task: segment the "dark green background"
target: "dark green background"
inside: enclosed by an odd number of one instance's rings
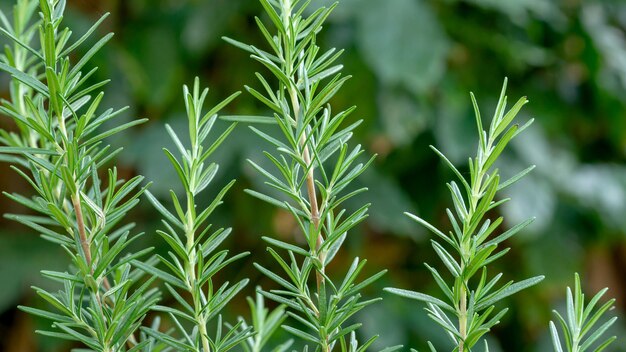
[[[371,272],[387,267],[390,271],[367,295],[383,295],[384,301],[365,310],[358,318],[363,322],[362,335],[381,334],[379,346],[399,344],[420,348],[430,339],[443,351],[451,349],[434,324],[426,318],[421,304],[381,293],[386,285],[431,292],[434,285],[422,262],[438,263],[429,244],[429,234],[401,213],[411,211],[446,229],[445,208],[451,205],[445,182],[454,177],[427,146],[434,144],[467,173],[464,163],[475,151],[476,137],[468,91],[476,93],[484,117],[491,117],[504,76],[508,76],[510,102],[525,94],[530,101],[521,119],[535,118],[537,122],[514,142],[501,161],[502,172],[509,176],[531,164],[538,165],[535,172],[501,196],[513,198],[502,210],[507,227],[534,215],[537,221],[509,244],[512,252],[494,265],[491,272],[502,271],[506,280],[546,274],[545,282],[506,301],[512,308],[489,339],[493,351],[551,351],[547,329],[553,306],[562,310],[565,286],[572,283],[574,271],[580,271],[589,294],[609,285],[619,309],[611,314],[623,315],[626,294],[626,32],[626,5],[620,1],[544,0],[343,0],[331,17],[320,39],[320,46],[344,48],[345,73],[354,77],[334,99],[335,110],[358,105],[356,116],[365,120],[353,139],[378,156],[372,168],[358,181],[371,190],[348,206],[372,202],[369,221],[352,234],[330,272],[340,278],[354,256],[368,258]],[[203,84],[211,86],[210,100],[214,103],[247,84],[255,87],[254,72],[263,69],[244,53],[220,40],[223,35],[263,46],[252,17],[261,13],[261,6],[254,0],[71,0],[66,23],[80,34],[103,12],[113,13],[101,33],[115,31],[113,42],[92,63],[100,67],[99,78],[112,77],[112,83],[106,89],[106,106],[131,106],[126,118],[148,117],[151,122],[110,142],[125,147],[119,167],[126,176],[138,173],[155,182],[151,192],[161,196],[177,181],[160,149],[170,144],[162,125],[166,122],[181,130],[185,125],[180,87],[199,74]],[[270,148],[241,124],[216,157],[222,168],[214,189],[235,177],[239,180],[213,222],[235,228],[228,245],[236,252],[248,250],[254,254],[230,268],[219,279],[252,278],[244,294],[251,295],[256,284],[274,287],[251,266],[254,261],[271,264],[259,236],[272,235],[293,241],[295,225],[288,215],[245,195],[242,189],[263,187],[261,178],[244,162],[248,158],[261,161],[261,150]],[[0,226],[0,351],[67,351],[69,346],[33,335],[32,330],[46,325],[15,310],[17,304],[41,305],[29,285],[51,286],[37,274],[43,268],[64,268],[68,261],[63,252],[19,226],[5,221]],[[131,216],[146,233],[140,246],[165,247],[153,232],[159,226],[157,213],[145,202]],[[229,108],[228,114],[262,114],[266,112],[246,93]],[[4,165],[0,171],[0,189],[28,193],[28,188]],[[626,330],[621,319],[614,330],[621,337],[611,351],[626,351]],[[243,296],[229,311],[230,318],[247,314]],[[1,212],[23,212],[5,198],[0,204]],[[2,75],[0,90],[6,97],[8,77]],[[11,0],[0,0],[0,9],[9,10]],[[313,1],[314,7],[331,1]],[[7,128],[8,118],[0,121]]]

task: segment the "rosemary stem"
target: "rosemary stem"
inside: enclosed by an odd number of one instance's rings
[[[459,319],[459,332],[461,337],[459,343],[459,352],[464,352],[464,342],[467,336],[467,296],[466,298],[467,293],[465,287],[465,282],[461,287]]]
[[[80,198],[78,191],[78,192],[70,197],[74,207],[77,224],[81,246],[84,253],[86,263],[90,273],[93,273],[92,258],[89,239],[87,236]],[[105,306],[106,302],[103,302],[100,296],[99,287],[95,293],[97,301],[102,308]],[[111,286],[107,278],[105,276],[102,283],[106,291],[110,290]],[[135,339],[134,334],[130,334],[129,341]],[[104,351],[114,351],[109,348]],[[97,338],[97,335],[93,336]]]
[[[476,180],[472,185],[468,196],[469,208],[463,223],[463,243],[461,243],[461,272],[464,272],[466,263],[471,262],[473,256],[470,250],[471,244],[471,233],[468,233],[470,228],[470,223],[473,217],[480,199],[480,193],[482,186],[484,175],[484,164],[485,158],[478,163]],[[458,316],[459,322],[459,333],[460,335],[458,352],[464,352],[465,348],[465,340],[467,337],[467,293],[468,280],[463,275],[457,279],[462,281],[460,288],[460,296]],[[490,150],[492,141],[490,138],[487,150]]]
[[[316,246],[317,247],[311,250],[319,251],[323,242],[323,238],[320,229],[320,215],[315,184],[314,167],[312,164],[311,155],[307,142],[308,138],[306,130],[302,134],[299,141],[302,151],[302,158],[308,169],[306,181],[307,193],[310,205],[310,212],[311,220],[317,233]],[[296,79],[294,73],[295,69],[290,62],[287,68],[292,83],[288,89],[293,111],[293,117],[296,122],[299,117],[301,112],[301,106],[299,100],[298,93],[295,86]],[[291,13],[292,7],[291,0],[284,0],[283,7],[283,21],[286,25],[285,29],[289,36],[288,28],[291,26]],[[317,254],[322,264],[321,269],[316,274],[318,292],[324,282],[323,276],[325,255],[321,252]]]
[[[81,246],[85,256],[85,260],[87,265],[90,269],[90,273],[93,273],[91,249],[90,248],[91,244],[87,236],[86,231],[84,220],[84,217],[80,200],[80,196],[77,194],[71,197],[71,199],[75,212]],[[106,277],[104,276],[102,284],[106,291],[111,290],[111,285]]]
[[[306,180],[307,193],[310,205],[310,212],[311,220],[317,233],[316,248],[311,249],[318,253],[318,258],[322,264],[320,269],[316,273],[317,290],[320,291],[324,283],[324,267],[325,255],[321,250],[323,239],[320,227],[320,217],[315,184],[314,171],[309,149],[306,143],[308,136],[304,130],[299,142],[303,150],[302,155],[304,163],[307,165],[308,169]],[[297,119],[300,114],[300,109],[301,109],[297,93],[294,87],[289,87],[289,93],[292,104],[294,119]]]
[[[308,196],[310,205],[310,211],[311,221],[313,222],[317,235],[315,252],[318,254],[318,258],[322,264],[320,269],[316,273],[316,277],[318,293],[324,283],[324,276],[323,278],[325,256],[321,249],[323,239],[320,227],[320,216],[315,185],[314,170],[308,146],[306,144],[307,136],[305,131],[301,138],[300,143],[303,149],[303,159],[308,168],[306,183]],[[295,93],[291,94],[294,107],[294,114],[298,116],[300,107]]]
[[[197,255],[196,249],[194,248],[195,242],[195,225],[196,221],[195,214],[195,199],[193,191],[187,191],[187,222],[185,226],[185,233],[187,241],[186,246],[186,250],[189,256],[185,267],[186,271],[188,288],[194,302],[195,318],[202,345],[203,352],[211,352],[206,325],[205,312],[203,312],[201,293],[201,288],[197,286],[197,278],[195,266]],[[194,144],[194,149],[193,158],[196,154],[197,148]]]
[[[304,162],[308,169],[306,179],[307,197],[308,195],[310,210],[310,219],[314,226],[315,232],[317,233],[315,248],[310,248],[318,257],[321,264],[318,270],[316,270],[316,285],[318,297],[321,295],[322,290],[325,290],[325,283],[324,274],[325,268],[324,264],[325,260],[325,255],[321,249],[324,240],[322,234],[320,227],[320,216],[315,183],[314,166],[312,163],[311,154],[307,143],[308,137],[306,127],[302,127],[306,129],[302,133],[299,142],[302,152],[302,157]],[[293,73],[294,67],[288,67],[292,84],[288,89],[295,122],[300,117],[301,107],[295,85],[296,80]],[[285,0],[284,7],[285,23],[290,23],[291,19],[291,0]],[[324,352],[330,352],[331,350],[327,342],[329,336],[327,335],[322,337],[324,341],[322,348]]]
[[[305,144],[303,154],[303,159],[306,164],[310,165],[306,181],[308,197],[310,201],[311,220],[317,233],[316,246],[315,250],[318,252],[318,257],[322,265],[320,271],[316,274],[318,291],[324,282],[324,277],[323,279],[325,255],[321,250],[323,239],[320,228],[320,217],[315,186],[314,173],[314,169],[312,165],[309,151],[307,146]]]
[[[75,213],[78,229],[80,240],[81,246],[84,253],[86,263],[92,272],[94,268],[91,268],[92,259],[89,240],[87,237],[85,227],[81,204],[79,195],[75,193],[71,198],[74,207]]]
[[[200,332],[204,352],[209,352],[211,351],[209,343],[207,336],[206,323],[200,316],[199,318],[198,324],[199,330],[199,334]]]

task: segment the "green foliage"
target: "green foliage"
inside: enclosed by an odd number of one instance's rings
[[[11,100],[3,102],[1,109],[4,114],[12,117],[19,127],[19,133],[0,131],[0,141],[7,146],[1,150],[13,164],[13,169],[31,185],[36,195],[30,198],[19,194],[5,194],[9,198],[33,211],[38,215],[6,215],[40,233],[43,238],[61,246],[70,258],[72,266],[63,272],[43,270],[41,275],[60,283],[61,289],[56,292],[34,287],[35,292],[49,305],[48,310],[20,306],[23,311],[52,320],[51,329],[39,331],[42,335],[81,342],[96,351],[141,350],[148,342],[138,342],[133,335],[150,308],[158,299],[157,290],[149,288],[151,280],[139,285],[143,273],[133,268],[130,262],[145,255],[151,247],[124,256],[124,251],[138,236],[131,234],[134,224],[118,225],[137,203],[144,190],[141,186],[143,178],[138,176],[126,181],[118,178],[116,169],[108,169],[108,179],[103,182],[99,177],[104,165],[119,152],[102,145],[103,139],[145,121],[137,120],[101,131],[99,127],[124,111],[111,109],[98,113],[103,94],[99,90],[107,81],[88,85],[86,79],[96,71],[82,72],[93,56],[112,37],[108,34],[95,44],[74,64],[70,58],[76,48],[86,41],[106,15],[76,41],[71,41],[71,31],[63,26],[64,0],[19,1],[14,10],[13,26],[2,14],[3,34],[15,42],[15,47],[6,49],[0,68],[12,75]],[[41,20],[34,22],[34,13],[41,10]],[[41,42],[35,44],[36,32]]]
[[[487,266],[507,253],[509,249],[495,251],[501,243],[513,236],[533,221],[525,221],[494,237],[494,234],[504,219],[500,217],[493,221],[487,218],[488,213],[509,199],[499,200],[495,198],[498,191],[514,183],[534,168],[527,169],[508,180],[501,182],[499,171],[494,164],[509,142],[533,122],[532,120],[521,127],[513,122],[518,113],[527,100],[523,96],[507,113],[506,80],[489,129],[484,131],[483,122],[475,98],[471,95],[475,111],[479,140],[477,153],[474,159],[469,159],[470,180],[466,179],[452,163],[438,149],[432,148],[454,173],[459,178],[460,186],[454,181],[448,183],[454,206],[454,213],[450,209],[446,211],[453,229],[447,235],[443,232],[421,218],[409,213],[406,214],[428,229],[453,250],[454,255],[437,240],[432,240],[433,249],[453,278],[453,284],[447,283],[437,269],[429,265],[425,264],[444,295],[444,300],[426,294],[394,288],[387,288],[386,291],[397,295],[427,303],[428,316],[442,327],[447,333],[459,352],[470,351],[491,328],[498,323],[508,309],[504,308],[495,312],[495,304],[503,299],[543,280],[543,276],[539,276],[514,283],[511,281],[503,285],[497,285],[502,273],[488,280]],[[481,274],[478,282],[471,281],[477,274]],[[451,319],[450,314],[455,318],[456,322]]]
[[[579,274],[575,274],[575,278],[574,293],[568,286],[567,291],[567,307],[566,318],[556,311],[554,311],[562,331],[562,335],[565,342],[565,348],[562,344],[556,327],[553,321],[550,322],[550,331],[555,352],[578,352],[591,351],[598,352],[604,350],[618,338],[613,336],[603,341],[599,340],[616,321],[618,317],[613,317],[598,327],[595,326],[614,305],[616,299],[610,299],[593,311],[609,288],[606,288],[597,293],[585,307],[585,296],[582,290]]]
[[[248,296],[247,300],[251,311],[252,327],[255,334],[248,337],[243,345],[243,349],[247,352],[262,352],[272,336],[281,325],[287,318],[285,311],[286,305],[280,305],[271,312],[265,306],[264,296],[258,290],[254,300]],[[291,339],[271,349],[270,352],[287,352],[294,342]],[[241,318],[241,328],[244,330],[248,328],[247,323]]]
[[[276,123],[282,132],[281,140],[251,126],[256,134],[276,148],[274,153],[264,152],[275,169],[270,171],[251,159],[250,163],[266,180],[266,184],[278,191],[280,197],[249,190],[250,194],[289,212],[296,220],[306,245],[302,247],[269,237],[263,239],[269,244],[268,251],[285,273],[279,274],[255,263],[260,271],[281,286],[280,290],[261,291],[266,297],[289,307],[288,314],[306,329],[291,325],[282,326],[292,335],[315,346],[317,350],[330,351],[337,346],[342,351],[365,351],[374,341],[376,336],[359,346],[352,333],[362,325],[349,321],[355,314],[378,299],[362,300],[360,291],[383,275],[385,271],[359,282],[357,279],[367,261],[356,258],[341,283],[336,283],[326,275],[326,268],[340,249],[348,232],[366,218],[369,203],[352,212],[347,212],[341,204],[367,189],[352,190],[347,186],[367,168],[373,158],[363,163],[359,161],[363,151],[361,146],[349,147],[348,142],[360,121],[343,128],[342,124],[355,108],[333,113],[328,102],[349,78],[341,75],[342,66],[335,63],[343,52],[332,49],[323,52],[316,44],[316,36],[334,7],[314,9],[308,17],[303,17],[308,10],[309,2],[284,0],[278,1],[260,0],[277,33],[273,35],[263,22],[257,18],[256,22],[268,45],[268,51],[230,39],[230,43],[251,53],[251,57],[263,65],[279,84],[274,89],[269,78],[257,73],[262,89],[246,87],[250,93],[274,113],[273,118],[261,117],[245,117],[243,122]],[[310,286],[315,276],[315,287]]]
[[[246,23],[262,8],[255,0],[78,2],[48,1],[17,0],[11,19],[7,1],[0,3],[1,66],[13,77],[2,89],[1,114],[10,117],[2,123],[0,159],[11,163],[23,180],[0,178],[1,185],[16,202],[0,211],[29,215],[8,215],[1,235],[0,349],[54,351],[67,349],[156,351],[226,349],[241,340],[237,349],[283,351],[320,349],[320,335],[329,334],[307,302],[330,311],[334,302],[350,313],[364,301],[339,300],[342,272],[355,253],[392,272],[368,287],[422,285],[424,274],[436,278],[416,292],[394,289],[395,293],[430,303],[429,310],[448,320],[444,329],[401,305],[398,295],[360,311],[341,324],[341,329],[360,327],[338,339],[333,350],[374,350],[399,342],[432,351],[449,349],[449,330],[459,330],[463,288],[466,305],[481,309],[466,318],[478,336],[503,313],[493,299],[508,295],[530,281],[494,287],[479,307],[474,301],[484,268],[473,268],[494,259],[503,243],[517,245],[513,253],[489,264],[484,286],[500,277],[495,271],[514,278],[540,271],[551,280],[514,298],[522,309],[512,309],[501,325],[471,348],[475,351],[550,350],[547,298],[576,270],[592,270],[585,276],[619,285],[621,269],[607,270],[597,262],[622,265],[618,257],[626,230],[626,169],[624,165],[624,38],[618,34],[626,28],[623,5],[613,2],[489,1],[343,0],[336,10],[332,0],[319,0],[330,9],[305,8],[306,1],[265,0],[260,32]],[[484,179],[473,181],[478,158],[462,166],[474,132],[466,90],[495,91],[505,73],[515,82],[511,94],[530,94],[538,124],[511,142],[493,165],[483,154]],[[226,108],[243,116],[221,116],[222,120],[265,124],[252,129],[273,147],[264,159],[257,139],[248,130],[227,128],[225,135],[210,133],[220,102],[252,75],[247,56],[220,43],[218,32],[248,40],[253,46],[231,41],[270,69],[250,91],[257,99],[240,99]],[[251,266],[225,265],[236,259],[220,249],[231,237],[228,229],[216,231],[209,223],[209,212],[216,228],[234,226],[237,237],[229,252],[256,251],[270,243],[270,256],[255,256],[260,271],[282,288],[261,293],[250,304],[252,320],[223,323],[245,309],[241,296],[253,290],[239,282],[220,291],[227,279],[260,276]],[[592,351],[604,342],[600,318],[576,344],[568,341],[601,310],[569,294],[575,325],[565,313],[558,345],[564,350],[597,335]],[[178,99],[179,87],[199,73],[215,87],[209,97],[196,87]],[[120,180],[138,173],[155,182],[148,195],[162,216],[153,216],[153,206],[135,207],[144,182],[140,177]],[[155,308],[147,320],[142,317],[159,295],[150,288],[163,281],[172,306]],[[425,231],[414,231],[411,218],[440,236],[434,251],[421,251]],[[539,167],[518,183],[499,182],[510,177],[531,161]],[[154,121],[144,128],[125,129],[140,121],[117,127],[131,115],[145,115]],[[368,271],[360,261],[348,270],[347,284],[362,289],[356,274]],[[328,102],[338,111],[356,104],[364,121],[356,128],[348,110],[332,114]],[[71,339],[19,338],[34,326],[49,335]],[[484,242],[464,242],[463,233],[476,237],[493,213]],[[316,227],[308,180],[312,179],[321,224]],[[160,236],[134,236],[130,218],[149,234],[161,227]],[[112,37],[95,38],[105,27],[118,33],[112,46],[102,46]],[[514,123],[503,125],[493,143],[493,154]],[[436,144],[448,168],[438,168],[439,158],[428,151],[427,144]],[[452,189],[451,223],[440,208]],[[447,189],[438,181],[452,173],[463,176]],[[338,55],[355,77],[344,83]],[[188,280],[209,267],[208,262],[217,263],[210,276]],[[381,337],[367,348],[357,340],[380,333]],[[262,296],[284,303],[270,313]],[[278,327],[287,323],[296,338],[288,341]],[[241,184],[267,204],[240,195]],[[24,319],[14,307],[19,301],[32,316]],[[203,115],[201,99],[218,107]],[[51,242],[23,237],[35,230]],[[327,55],[317,46],[347,48]],[[106,170],[114,156],[121,155],[117,169]],[[107,143],[130,146],[122,155]],[[100,107],[132,105],[131,110],[107,110]],[[125,337],[118,333],[128,322],[133,333]],[[239,160],[253,160],[240,176]],[[623,335],[624,325],[611,324],[616,336]],[[143,261],[152,244],[159,255]],[[167,144],[172,136],[166,154],[150,152]],[[227,185],[228,198],[212,185]],[[466,191],[481,183],[478,197]],[[538,216],[531,226],[526,217],[531,211]],[[189,232],[189,214],[199,226]],[[425,268],[415,265],[415,258],[432,264]],[[276,232],[264,242],[256,234]],[[46,269],[41,279],[32,278],[40,268]],[[228,182],[235,175],[242,180],[232,187]],[[112,22],[99,15],[112,10]],[[28,285],[38,286],[34,294],[28,296]],[[283,5],[294,7],[288,19]],[[606,349],[624,350],[617,342]],[[106,210],[107,198],[118,201]],[[180,133],[187,124],[190,139]],[[202,246],[214,251],[205,258]],[[373,163],[365,155],[379,153]],[[218,193],[215,202],[205,195]]]
[[[157,254],[158,261],[167,267],[168,272],[139,262],[135,264],[148,273],[162,280],[167,289],[180,305],[180,308],[157,305],[154,309],[168,315],[182,333],[182,338],[176,338],[166,333],[153,329],[146,330],[147,333],[178,351],[228,351],[246,339],[251,337],[250,329],[241,328],[243,321],[224,332],[220,312],[247,283],[248,278],[231,285],[227,281],[220,286],[213,279],[224,267],[249,253],[242,253],[228,258],[228,250],[215,251],[231,232],[230,228],[213,230],[207,221],[233,183],[226,185],[206,208],[200,210],[196,203],[196,197],[210,185],[218,170],[218,165],[214,163],[205,164],[213,153],[233,130],[235,123],[210,144],[206,145],[220,110],[239,94],[234,94],[206,113],[201,112],[209,89],[200,90],[200,80],[196,78],[192,91],[184,86],[184,96],[187,112],[190,147],[186,148],[170,126],[165,127],[176,145],[179,158],[167,149],[163,149],[184,186],[186,199],[183,204],[173,190],[170,195],[176,211],[171,212],[147,191],[148,198],[159,212],[163,215],[166,229],[157,233],[170,245],[169,258]],[[213,335],[209,335],[207,325],[217,318],[217,332]],[[190,332],[185,325],[191,323],[193,328]]]

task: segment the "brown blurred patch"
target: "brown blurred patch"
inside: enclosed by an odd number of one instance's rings
[[[624,258],[626,255],[626,246],[618,246],[613,252],[608,246],[597,246],[588,249],[586,276],[584,280],[587,284],[586,295],[589,299],[597,292],[609,286],[609,291],[605,299],[612,297],[616,298],[616,306],[622,310],[624,306],[624,299],[626,299],[626,291],[623,285],[623,274],[619,268],[623,269],[626,268],[626,262]]]
[[[6,335],[6,339],[4,347],[6,351],[15,352],[28,352],[37,351],[36,340],[32,338],[32,332],[34,329],[30,316],[26,314],[15,314],[15,320],[13,325],[9,329]]]
[[[287,211],[283,209],[278,209],[274,214],[272,221],[272,227],[275,233],[281,240],[289,242],[294,241],[294,240],[299,243],[306,243],[298,227],[297,223],[292,214]]]

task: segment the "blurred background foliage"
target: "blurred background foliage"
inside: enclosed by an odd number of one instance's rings
[[[512,243],[511,254],[495,265],[509,280],[545,274],[545,282],[508,300],[512,308],[489,339],[494,351],[550,351],[547,329],[551,307],[563,308],[564,288],[573,281],[573,271],[581,271],[589,294],[609,285],[618,305],[617,315],[624,315],[626,284],[626,3],[620,1],[546,0],[342,0],[320,38],[320,46],[344,48],[345,72],[354,77],[334,99],[336,109],[358,105],[357,115],[364,120],[354,139],[378,155],[374,166],[359,181],[371,190],[348,205],[372,202],[369,221],[350,236],[344,253],[333,266],[336,273],[343,272],[354,255],[369,259],[369,270],[391,269],[369,294],[384,296],[385,300],[362,313],[363,335],[381,334],[378,346],[402,344],[423,349],[427,338],[445,351],[450,348],[418,304],[380,293],[384,285],[424,291],[436,289],[422,262],[438,262],[427,242],[429,234],[402,214],[408,210],[443,227],[448,226],[444,211],[451,204],[444,182],[454,177],[427,146],[433,143],[461,167],[475,150],[476,137],[468,91],[475,91],[485,117],[492,113],[504,76],[509,76],[509,98],[527,95],[531,102],[523,112],[527,118],[534,117],[537,122],[516,140],[501,164],[504,173],[512,174],[534,163],[538,169],[507,192],[512,199],[502,210],[507,227],[534,215],[537,221]],[[112,43],[97,58],[100,78],[113,78],[106,92],[106,106],[131,106],[126,118],[149,117],[151,122],[111,142],[126,147],[119,164],[125,175],[140,174],[155,182],[150,191],[163,197],[175,180],[160,149],[169,143],[163,123],[185,128],[180,88],[199,74],[203,83],[212,87],[210,98],[215,103],[247,84],[254,85],[253,72],[261,69],[242,52],[219,39],[224,35],[261,45],[262,41],[252,19],[262,11],[258,2],[249,0],[70,0],[67,21],[75,33],[83,33],[102,12],[112,12],[105,29],[117,33]],[[252,295],[254,286],[274,287],[250,265],[255,260],[271,266],[259,236],[272,235],[297,241],[296,226],[290,216],[244,194],[242,189],[264,187],[244,159],[265,160],[259,155],[267,146],[241,124],[217,156],[222,184],[235,177],[238,183],[213,221],[219,225],[235,227],[229,245],[234,252],[252,251],[254,255],[231,268],[222,279],[250,277],[252,281],[245,294]],[[41,305],[28,286],[51,284],[39,278],[40,268],[63,268],[67,263],[64,253],[18,225],[2,220],[0,234],[0,351],[67,351],[69,347],[31,333],[44,323],[15,310],[17,304]],[[160,220],[147,202],[132,217],[146,233],[140,246],[165,246],[154,234]],[[25,193],[28,188],[5,166],[1,166],[0,189]],[[264,112],[249,95],[241,95],[228,113],[246,115]],[[626,351],[624,320],[613,331],[621,338],[612,350]],[[229,311],[230,319],[248,312],[242,296]],[[6,199],[0,203],[0,212],[23,212]],[[8,77],[0,77],[1,95],[7,97]],[[0,9],[9,11],[12,0],[0,0]],[[322,6],[333,0],[314,0]],[[0,124],[10,129],[6,117]]]

